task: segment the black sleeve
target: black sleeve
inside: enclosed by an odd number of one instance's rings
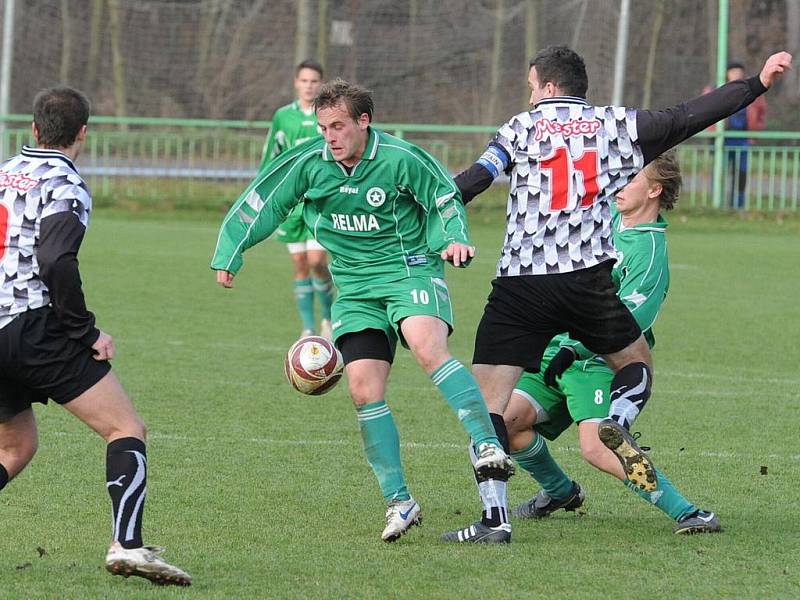
[[[492,183],[494,178],[486,167],[478,163],[475,163],[467,169],[455,176],[454,180],[461,193],[462,202],[466,204],[475,198],[474,197],[486,190]]]
[[[730,82],[708,93],[682,103],[674,107],[659,111],[639,110],[636,114],[638,141],[643,153],[646,165],[662,153],[715,123],[735,113],[752,102],[767,90],[757,75],[749,79]]]
[[[74,339],[89,347],[99,338],[99,331],[95,326],[95,317],[86,307],[81,285],[77,255],[86,229],[74,212],[60,212],[43,218],[40,224],[40,238],[37,256],[39,267],[39,275],[48,288],[52,305],[55,313],[70,338]]]

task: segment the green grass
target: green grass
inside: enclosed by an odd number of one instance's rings
[[[320,398],[297,396],[282,379],[282,355],[299,331],[289,283],[290,265],[282,246],[270,241],[251,251],[234,290],[217,289],[207,264],[215,240],[217,220],[99,213],[84,243],[81,266],[89,303],[103,328],[114,334],[120,352],[114,366],[150,428],[148,500],[145,515],[145,541],[168,546],[168,556],[195,576],[190,590],[159,589],[142,580],[110,577],[101,566],[110,533],[109,506],[104,483],[104,444],[65,411],[52,404],[35,408],[40,426],[40,450],[32,465],[0,494],[0,597],[5,598],[619,598],[775,598],[800,596],[800,531],[796,490],[800,472],[797,348],[800,297],[796,276],[800,253],[798,222],[685,215],[673,217],[669,233],[672,273],[671,293],[658,322],[654,395],[638,424],[656,461],[688,498],[719,513],[725,532],[717,536],[674,537],[668,518],[580,460],[574,429],[553,444],[553,454],[588,491],[584,515],[561,514],[541,523],[518,523],[509,547],[453,547],[438,542],[440,532],[468,524],[479,512],[460,427],[430,383],[405,352],[398,356],[387,396],[400,427],[407,478],[425,513],[425,524],[392,546],[379,541],[385,506],[362,453],[355,417],[343,385]],[[458,319],[451,346],[456,356],[469,361],[474,331],[489,289],[503,228],[495,213],[479,212],[472,221],[480,256],[467,271],[448,272]],[[510,481],[510,503],[519,503],[536,491],[532,480],[521,474]]]

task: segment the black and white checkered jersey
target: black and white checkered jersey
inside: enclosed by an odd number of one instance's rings
[[[89,189],[70,159],[60,151],[24,147],[22,152],[0,165],[0,237],[2,244],[0,263],[3,279],[0,289],[0,328],[5,327],[17,314],[48,305],[51,301],[51,294],[40,273],[40,228],[43,219],[69,212],[77,217],[76,226],[84,231],[88,224],[92,204]]]
[[[499,129],[490,147],[501,149],[511,158],[510,191],[507,207],[507,227],[505,241],[497,268],[498,276],[563,273],[586,268],[616,257],[612,240],[610,204],[614,196],[644,165],[643,153],[636,143],[637,137],[635,111],[621,107],[595,107],[578,98],[562,97],[541,101],[530,111],[516,115]]]
[[[667,109],[655,111],[611,106],[592,106],[580,98],[562,96],[546,99],[536,104],[532,110],[516,115],[501,127],[477,162],[455,178],[465,203],[469,202],[503,172],[511,175],[505,238],[497,268],[497,277],[565,273],[590,267],[615,257],[612,236],[610,205],[615,195],[645,166],[662,153],[714,123],[738,111],[767,90],[758,77],[728,83],[711,92]]]

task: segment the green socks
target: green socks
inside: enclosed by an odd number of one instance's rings
[[[437,368],[431,375],[432,381],[444,396],[447,402],[476,446],[487,442],[502,447],[496,435],[484,400],[476,381],[472,375],[458,360],[451,358]]]
[[[573,489],[573,482],[550,455],[546,442],[542,436],[534,431],[534,439],[528,447],[511,454],[512,458],[541,485],[542,489],[552,498],[556,500],[567,498]]]
[[[645,492],[627,480],[623,483],[630,489],[643,499],[654,505],[673,519],[677,520],[698,510],[696,506],[691,503],[684,497],[680,494],[671,482],[661,471],[655,468],[658,482],[658,488],[653,492]]]
[[[377,478],[383,495],[387,503],[393,500],[406,500],[410,499],[405,480],[400,455],[399,434],[390,410],[385,401],[381,400],[356,407],[357,416],[367,460]]]
[[[313,278],[312,283],[313,290],[320,302],[320,318],[330,320],[331,316],[331,306],[333,302],[333,284],[331,279],[324,280]]]
[[[294,294],[298,310],[302,323],[303,330],[315,330],[314,307],[314,300],[312,283],[311,279],[294,280]]]

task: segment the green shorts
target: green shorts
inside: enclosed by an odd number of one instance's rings
[[[545,421],[536,423],[534,429],[549,440],[554,440],[573,423],[589,419],[602,419],[608,417],[610,406],[610,385],[614,375],[613,371],[606,366],[594,360],[578,362],[568,369],[558,381],[558,388],[551,388],[544,383],[542,373],[548,364],[543,363],[541,372],[535,374],[525,373],[517,383],[515,391],[528,399],[543,419],[542,410],[549,418]]]
[[[332,329],[334,342],[343,335],[369,329],[383,330],[393,348],[399,339],[402,344],[407,347],[400,331],[400,321],[409,316],[429,315],[439,318],[447,324],[451,333],[453,329],[453,311],[448,289],[444,279],[433,277],[412,277],[389,283],[382,283],[365,286],[356,290],[340,289],[332,307]]]
[[[303,219],[303,203],[300,203],[292,210],[276,231],[277,240],[283,243],[292,243],[303,242],[314,239],[312,232],[307,227]]]

